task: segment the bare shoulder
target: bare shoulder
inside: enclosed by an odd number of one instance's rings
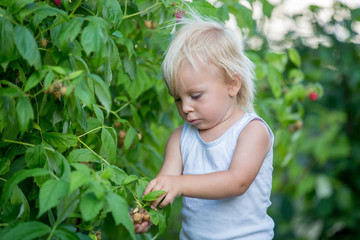
[[[172,132],[172,133],[169,138],[168,143],[176,141],[174,142],[180,142],[181,134],[183,129],[183,125],[182,125],[178,127]]]
[[[246,125],[242,131],[239,136],[239,140],[242,142],[254,143],[255,142],[261,146],[262,146],[269,150],[271,146],[271,141],[270,134],[268,128],[263,121],[262,121],[258,119],[254,119]]]

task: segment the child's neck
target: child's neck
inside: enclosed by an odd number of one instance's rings
[[[211,142],[222,136],[226,131],[242,118],[245,113],[240,107],[237,107],[229,116],[219,123],[213,127],[208,129],[199,129],[199,134],[203,141],[206,142]]]

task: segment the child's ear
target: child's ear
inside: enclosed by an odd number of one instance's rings
[[[232,97],[236,96],[240,90],[241,88],[242,83],[241,78],[237,75],[233,75],[228,81],[228,87],[229,95]]]

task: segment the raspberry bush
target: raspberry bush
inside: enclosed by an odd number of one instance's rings
[[[170,132],[181,123],[174,104],[161,80],[160,67],[164,52],[172,36],[175,23],[186,17],[194,10],[204,15],[227,21],[231,13],[247,39],[260,33],[250,9],[235,0],[218,1],[213,5],[206,1],[142,0],[137,1],[123,0],[45,0],[0,0],[0,196],[0,238],[5,239],[143,239],[156,238],[165,232],[171,206],[155,212],[148,204],[164,192],[155,192],[143,197],[142,193],[150,178],[154,177],[161,165],[164,146]],[[274,52],[264,46],[260,49],[253,50],[245,44],[248,56],[255,62],[256,81],[258,92],[256,106],[257,111],[272,126],[277,137],[275,159],[281,159],[275,165],[285,166],[293,159],[302,126],[298,126],[304,115],[304,100],[310,91],[315,91],[321,99],[322,89],[320,84],[312,85],[305,82],[300,53],[294,48]],[[150,221],[155,225],[147,235],[135,236],[132,220],[136,215],[137,221]],[[263,20],[271,16],[273,6],[266,0],[248,1],[247,5],[262,3]],[[274,188],[279,189],[283,175],[275,175]]]

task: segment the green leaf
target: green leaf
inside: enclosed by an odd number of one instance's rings
[[[12,191],[16,185],[25,179],[29,177],[33,177],[44,176],[49,174],[49,171],[46,169],[38,168],[35,168],[31,169],[25,169],[17,172],[13,175],[11,177],[5,184],[3,190],[1,197],[1,202],[3,203],[7,201],[10,198]]]
[[[30,122],[34,119],[34,115],[33,108],[28,98],[23,96],[22,96],[20,97],[19,97],[16,107],[17,118],[20,130],[22,133],[26,131]]]
[[[88,175],[83,172],[79,171],[72,171],[70,175],[70,185],[69,192],[71,193],[77,189],[78,188],[89,184],[91,179]]]
[[[97,199],[95,195],[90,193],[88,193],[82,195],[80,203],[80,209],[82,217],[85,221],[89,221],[95,218],[103,207],[104,205],[104,201],[102,200]]]
[[[292,62],[298,67],[302,66],[301,65],[301,58],[297,50],[293,48],[289,48],[288,50],[289,54],[289,57]]]
[[[93,153],[93,152],[88,149],[82,148],[84,149],[76,149],[69,153],[68,160],[70,162],[94,162],[99,163],[100,161],[99,157]]]
[[[15,26],[14,35],[15,44],[21,56],[28,62],[30,66],[35,66],[36,69],[40,69],[41,65],[41,60],[39,51],[37,45],[36,41],[33,35],[26,27],[19,25]]]
[[[14,52],[15,48],[14,39],[14,32],[12,23],[6,18],[1,16],[0,21],[0,63],[8,61],[10,59],[14,58]]]
[[[153,191],[145,195],[143,198],[144,201],[148,201],[151,202],[157,200],[157,198],[167,192],[163,190],[156,190],[158,191]]]
[[[117,146],[115,138],[116,138],[116,134],[111,134],[108,129],[104,128],[102,130],[101,137],[101,141],[102,143],[100,153],[104,158],[108,159],[111,164],[115,162],[116,156],[116,152]]]
[[[103,16],[111,23],[112,23],[115,29],[117,29],[120,25],[122,21],[123,15],[123,13],[118,1],[116,0],[106,0],[108,1],[104,1],[104,3],[102,11]]]
[[[270,4],[268,0],[261,0],[263,6],[262,7],[263,13],[264,13],[266,17],[271,18],[271,15],[274,8],[274,7],[271,3]]]
[[[140,178],[138,182],[136,183],[135,190],[136,195],[137,199],[142,199],[142,196],[145,189],[148,184],[148,181],[143,178]]]
[[[83,29],[81,36],[81,43],[86,54],[89,55],[93,52],[97,53],[101,52],[104,47],[106,49],[107,35],[108,37],[107,30],[107,26],[106,22],[102,18],[94,16],[90,16],[85,19],[89,20],[89,24]]]
[[[76,136],[71,134],[60,133],[56,132],[45,132],[44,131],[43,136],[47,143],[48,143],[54,147],[63,147],[68,148],[72,146],[76,146],[78,142],[78,140]]]
[[[1,232],[2,238],[0,239],[5,240],[13,240],[17,239],[26,240],[39,239],[43,236],[49,233],[50,233],[51,229],[49,226],[43,223],[35,221],[32,221],[28,222],[18,222],[14,224],[16,225],[9,225],[9,227],[5,229]]]
[[[192,9],[196,9],[200,14],[205,14],[203,15],[209,16],[218,17],[218,12],[216,7],[215,7],[207,1],[193,1],[190,3],[189,1],[189,5]],[[191,9],[190,10],[191,12]]]
[[[275,98],[279,98],[281,95],[282,91],[281,87],[280,82],[282,78],[281,74],[278,70],[271,66],[269,66],[268,69],[268,78],[269,84],[275,97]]]
[[[87,106],[92,106],[95,101],[93,92],[91,91],[86,83],[86,80],[84,79],[77,83],[75,90],[75,95],[81,102]]]
[[[248,29],[252,34],[255,23],[253,19],[252,18],[252,10],[247,8],[241,4],[239,3],[235,3],[228,5],[229,12],[231,13],[235,16],[237,24],[240,29]]]
[[[139,97],[140,95],[153,86],[152,79],[150,79],[148,75],[144,69],[140,66],[138,66],[135,81],[131,81],[127,83],[125,83],[125,86],[129,92],[129,94],[133,100]]]
[[[126,136],[124,140],[124,149],[127,150],[130,148],[134,141],[137,134],[136,130],[134,128],[130,127],[127,132]]]
[[[93,104],[94,111],[97,118],[101,123],[104,123],[104,116],[102,111],[97,105]]]
[[[114,173],[114,175],[109,179],[117,185],[122,185],[122,184],[124,180],[128,175],[125,172],[125,171],[116,166],[113,165],[109,166],[113,171]]]
[[[132,239],[136,239],[136,237],[134,231],[134,227],[132,222],[128,213],[128,206],[127,202],[123,198],[118,195],[114,194],[116,193],[109,192],[106,196],[106,200],[108,207],[112,213],[116,225],[120,224],[124,225],[130,234],[132,238]]]
[[[69,191],[69,183],[65,182],[66,181],[60,180],[50,179],[43,184],[40,189],[39,196],[39,210],[38,217],[39,217],[48,210],[53,207],[54,207],[60,203],[60,198],[61,198],[67,195]]]
[[[84,19],[80,17],[76,17],[71,19],[64,28],[64,30],[60,33],[59,40],[60,48],[63,49],[69,44],[73,42],[75,40],[81,29],[81,27],[84,21]]]
[[[47,156],[44,148],[40,145],[36,145],[36,146],[28,148],[25,153],[25,160],[28,167],[31,168],[39,167],[40,168],[44,167],[45,164],[47,160]]]
[[[138,177],[135,175],[130,175],[125,178],[124,179],[122,183],[122,185],[126,186],[127,185],[132,182],[138,180]]]
[[[66,227],[68,228],[62,227],[60,227],[55,230],[54,235],[60,240],[81,240],[81,238],[75,233],[76,229],[76,228],[72,226],[73,229],[75,230],[71,231],[68,226]],[[84,238],[87,239],[89,238]]]
[[[10,163],[11,163],[9,159],[7,158],[1,158],[0,161],[0,176],[5,174],[5,173],[9,171],[10,167]]]
[[[27,92],[38,84],[44,77],[47,72],[46,70],[40,70],[42,71],[35,72],[32,74],[26,82],[24,90],[24,92]]]
[[[17,12],[26,6],[26,5],[31,3],[35,1],[33,0],[20,0],[16,1],[12,0],[14,1],[10,1],[8,5],[8,10],[10,14],[13,14]]]
[[[64,19],[68,19],[68,16],[65,11],[62,10],[58,8],[52,7],[47,4],[40,4],[34,11],[34,16],[32,22],[36,27],[47,17],[50,16],[56,16],[60,19],[62,20]]]
[[[94,80],[95,92],[95,93],[97,97],[101,103],[105,108],[108,114],[110,112],[111,108],[111,95],[109,89],[109,88],[103,80],[97,75],[93,74],[89,74],[89,77]]]

